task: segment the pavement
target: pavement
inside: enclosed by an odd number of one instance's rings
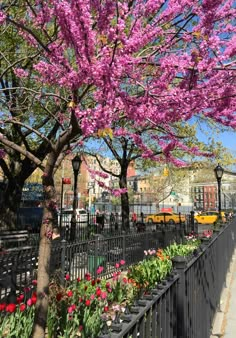
[[[220,308],[218,312],[216,313],[214,321],[211,338],[236,338],[236,250],[235,250],[226,279],[226,283],[225,287],[222,292],[221,297]]]

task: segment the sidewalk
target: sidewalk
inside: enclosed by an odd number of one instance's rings
[[[226,286],[223,291],[221,296],[221,300],[220,311],[216,315],[212,332],[211,338],[235,338],[236,336],[236,250],[235,250],[230,266],[229,272],[226,279]]]

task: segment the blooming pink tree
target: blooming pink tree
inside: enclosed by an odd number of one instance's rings
[[[110,0],[99,1],[95,0],[37,0],[21,2],[25,9],[25,14],[22,18],[22,11],[10,6],[7,1],[1,5],[0,21],[3,26],[12,26],[27,43],[38,52],[33,69],[37,81],[41,87],[41,94],[49,85],[59,104],[62,100],[69,101],[68,107],[62,114],[56,113],[64,123],[51,147],[44,170],[43,181],[46,199],[40,242],[36,314],[34,333],[34,337],[44,336],[48,303],[48,262],[50,255],[51,220],[55,206],[55,193],[53,179],[54,170],[61,153],[78,135],[89,136],[114,124],[122,119],[132,122],[134,127],[151,123],[166,132],[152,138],[161,149],[161,155],[154,155],[152,151],[146,148],[143,140],[135,134],[130,135],[138,146],[143,149],[143,156],[152,158],[157,161],[162,161],[162,157],[180,167],[184,163],[171,154],[176,147],[189,151],[175,136],[172,125],[178,121],[187,122],[193,117],[202,116],[233,128],[236,126],[235,113],[234,58],[236,46],[234,19],[235,11],[232,0],[203,0],[199,1],[181,0],[138,0],[134,1]],[[19,62],[18,77],[25,77],[24,68]],[[119,133],[127,134],[125,122]],[[19,151],[24,156],[31,156],[21,147]],[[56,95],[62,88],[66,96]],[[198,149],[191,148],[192,153]]]

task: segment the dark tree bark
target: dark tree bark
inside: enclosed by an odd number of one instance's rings
[[[53,176],[46,174],[43,178],[43,185],[45,198],[44,205],[43,222],[41,226],[40,237],[39,251],[37,289],[37,300],[35,312],[35,316],[33,332],[33,337],[35,338],[44,337],[46,327],[47,323],[47,318],[49,295],[49,281],[50,273],[49,269],[50,265],[51,249],[52,229],[54,225],[57,221],[56,216],[56,192],[54,187],[54,183]]]
[[[1,230],[6,229],[17,229],[18,217],[18,210],[19,210],[22,193],[22,191],[24,183],[21,178],[17,177],[16,178],[11,180],[6,183],[6,185],[2,198],[0,206],[1,213],[0,222],[0,228]]]
[[[128,192],[121,194],[121,206],[122,224],[122,230],[126,231],[127,230],[130,228],[129,219],[129,214],[130,210],[129,205],[129,199]],[[128,166],[124,165],[122,168],[119,180],[119,187],[123,189],[127,189],[127,170]]]

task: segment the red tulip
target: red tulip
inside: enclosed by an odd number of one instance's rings
[[[6,312],[12,313],[15,312],[16,308],[16,304],[11,303],[7,305],[6,308]]]
[[[99,287],[96,291],[97,298],[98,297],[102,296],[101,295],[101,291],[102,292],[100,288]]]
[[[0,311],[1,311],[5,310],[6,306],[6,303],[1,303],[0,306]]]
[[[61,300],[63,295],[61,294],[63,293],[58,293],[56,296],[57,301],[60,301]]]
[[[89,299],[87,300],[86,300],[85,304],[88,308],[89,307],[91,303]]]
[[[68,298],[69,297],[72,297],[73,295],[72,289],[71,291],[70,289],[67,293]]]
[[[26,305],[25,304],[21,304],[19,308],[20,310],[20,312],[24,312],[26,308]]]
[[[17,303],[20,304],[24,299],[24,295],[22,294],[18,296],[17,299]]]

